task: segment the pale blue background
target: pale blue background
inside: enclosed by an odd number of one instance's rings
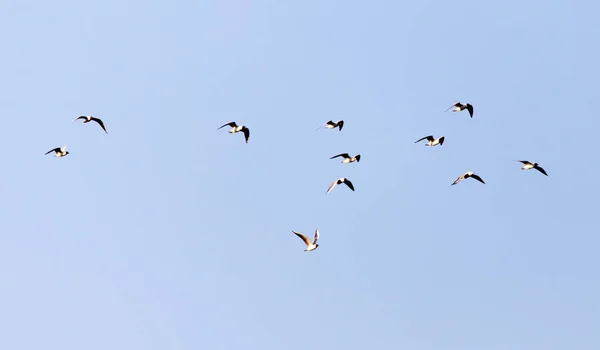
[[[600,349],[600,295],[597,160],[600,5],[591,1],[223,1],[3,1],[0,6],[0,100],[2,160],[0,203],[0,348],[4,350],[209,349],[478,349]],[[308,254],[292,229],[312,235],[317,226],[321,231],[320,249]],[[250,144],[216,127],[234,120],[251,128]],[[457,100],[475,105],[475,117],[443,111]],[[97,125],[71,122],[82,113],[103,118],[110,134],[106,135]],[[361,163],[345,165],[327,158],[342,152],[363,154]],[[426,135],[447,136],[444,146],[431,148],[412,142]],[[520,170],[519,158],[540,162],[550,176]],[[325,196],[330,182],[343,175],[354,181],[356,193],[342,186]],[[470,169],[480,174],[487,185],[471,180],[449,187],[456,177]],[[345,119],[344,131],[314,130],[328,119]],[[71,154],[61,160],[43,153],[66,143]]]

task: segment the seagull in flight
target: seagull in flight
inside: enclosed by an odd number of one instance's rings
[[[522,170],[526,170],[535,169],[547,176],[549,176],[548,175],[544,169],[537,164],[539,163],[533,163],[526,160],[521,160],[523,161],[518,161],[524,164],[524,166],[520,169]]]
[[[337,185],[344,183],[345,184],[353,191],[355,190],[353,185],[351,181],[346,178],[340,178],[336,180],[331,184],[326,193],[327,194]]]
[[[108,133],[104,124],[102,120],[98,118],[96,118],[92,116],[78,116],[74,121],[81,119],[85,120],[84,121],[83,123],[89,123],[90,121],[94,121],[99,124],[106,133]]]
[[[486,183],[477,175],[473,173],[475,172],[470,171],[458,177],[452,184],[453,185],[455,185],[461,181],[466,179],[470,177],[484,184]]]
[[[344,121],[342,120],[335,122],[332,120],[329,121],[324,124],[326,125],[323,125],[316,129],[318,130],[322,127],[326,127],[328,129],[332,129],[338,127],[339,129],[339,131],[341,131],[344,125]]]
[[[465,110],[463,109],[467,109],[469,113],[471,118],[473,117],[473,107],[472,105],[468,103],[464,104],[464,105],[459,102],[458,102],[453,105],[449,107],[446,111],[447,111],[451,108],[454,107],[453,112],[459,112]]]
[[[225,124],[218,128],[217,130],[218,130],[226,126],[230,126],[231,128],[228,133],[234,133],[243,132],[245,139],[245,140],[247,144],[250,136],[250,132],[249,129],[245,126],[238,126],[235,122],[232,122]]]
[[[333,159],[338,157],[342,157],[345,159],[341,162],[345,164],[347,163],[351,163],[357,161],[355,162],[360,162],[360,158],[361,158],[360,154],[353,156],[355,157],[350,157],[348,153],[343,153],[332,157],[329,159]]]
[[[69,154],[68,150],[67,152],[66,150],[67,146],[66,145],[64,146],[55,148],[45,153],[45,155],[46,155],[52,152],[55,152],[55,156],[58,157],[63,157]]]
[[[306,236],[302,234],[295,231],[291,231],[303,240],[307,247],[304,251],[308,251],[309,252],[315,250],[320,245],[316,243],[319,237],[319,232],[318,227],[315,232],[314,238],[312,244],[311,241]]]
[[[440,146],[443,145],[443,144],[445,137],[443,136],[437,139],[436,139],[431,135],[424,137],[414,142],[417,143],[426,139],[428,140],[428,144],[427,142],[426,146],[435,146],[439,144]]]

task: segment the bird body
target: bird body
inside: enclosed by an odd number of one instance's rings
[[[304,235],[298,232],[294,231],[292,231],[293,233],[303,240],[307,247],[304,251],[308,251],[309,252],[314,250],[318,248],[319,244],[317,244],[317,240],[319,239],[319,232],[318,227],[315,232],[314,238],[312,242]]]
[[[428,140],[428,143],[424,145],[429,146],[435,146],[439,144],[440,146],[443,145],[445,138],[444,136],[440,137],[441,138],[436,139],[431,135],[424,137],[414,142],[417,143],[426,139]]]
[[[524,164],[524,166],[520,169],[523,170],[528,170],[535,169],[547,176],[549,176],[548,175],[545,170],[541,167],[540,167],[538,163],[533,163],[526,160],[522,160],[524,161],[518,161]]]
[[[471,177],[472,178],[484,184],[486,183],[477,175],[474,172],[470,171],[458,177],[452,184],[453,185],[455,185],[461,181]]]
[[[354,162],[360,162],[360,158],[361,158],[360,154],[353,156],[355,157],[350,157],[348,153],[343,153],[332,157],[329,159],[333,159],[338,157],[342,157],[344,158],[342,162],[344,164],[346,164]]]
[[[229,133],[235,133],[239,132],[243,130],[244,126],[234,126],[236,127],[232,127],[229,131]]]
[[[230,126],[231,128],[228,133],[234,133],[243,132],[245,139],[245,140],[247,144],[250,136],[250,132],[248,128],[247,127],[242,125],[240,126],[237,125],[236,122],[231,122],[223,125],[216,130],[218,130],[226,126]]]
[[[108,133],[104,124],[102,120],[98,118],[96,118],[92,116],[78,116],[74,121],[81,119],[83,119],[83,124],[91,122],[89,121],[94,121],[99,124],[106,133]]]
[[[337,185],[344,183],[345,184],[353,191],[355,190],[353,185],[351,181],[350,181],[346,178],[340,178],[336,180],[331,184],[326,193],[327,194]]]

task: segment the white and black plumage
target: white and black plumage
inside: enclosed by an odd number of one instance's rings
[[[238,126],[235,122],[231,122],[226,124],[225,124],[218,128],[218,130],[226,126],[230,126],[231,128],[228,133],[234,133],[243,132],[245,139],[245,140],[247,144],[250,136],[250,132],[249,129],[245,126]]]
[[[83,119],[85,124],[91,121],[94,121],[99,124],[106,133],[108,133],[104,124],[102,120],[98,118],[96,118],[92,116],[78,116],[74,121],[81,119]]]
[[[55,152],[55,156],[58,157],[63,157],[69,154],[68,150],[67,152],[66,150],[67,146],[66,145],[64,146],[55,148],[45,153],[45,155],[46,155],[52,152]]]
[[[316,249],[320,245],[316,243],[319,238],[319,232],[318,227],[315,232],[314,238],[312,242],[304,235],[295,231],[291,231],[303,240],[307,247],[304,251],[312,251]]]
[[[337,127],[339,128],[339,131],[341,131],[344,125],[344,121],[342,120],[335,122],[333,120],[329,120],[331,121],[326,122],[324,126],[325,127],[328,129],[333,129]]]
[[[435,146],[439,144],[440,146],[443,145],[443,144],[445,137],[443,136],[437,139],[436,139],[431,135],[424,137],[414,142],[417,143],[426,139],[428,140],[428,144],[427,142],[426,146]]]
[[[453,186],[461,181],[471,177],[472,178],[484,184],[486,183],[477,175],[473,173],[475,172],[470,171],[458,177],[452,184]]]
[[[522,160],[518,162],[520,162],[524,164],[524,166],[520,169],[522,170],[526,170],[535,169],[547,176],[549,176],[548,175],[544,169],[537,164],[539,163],[533,163],[526,160]]]
[[[345,184],[353,191],[355,190],[353,185],[351,181],[346,178],[340,178],[336,180],[331,184],[326,193],[327,194],[337,185],[344,183]]]
[[[472,105],[468,103],[464,104],[464,105],[459,102],[458,102],[448,108],[447,110],[448,110],[453,107],[454,107],[453,112],[459,112],[465,109],[467,109],[472,119],[474,111]]]
[[[345,159],[341,162],[345,164],[347,163],[358,162],[360,162],[361,155],[359,154],[355,155],[354,157],[350,157],[348,153],[343,153],[332,157],[329,159],[333,159],[338,157],[342,157]]]

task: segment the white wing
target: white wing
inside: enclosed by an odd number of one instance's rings
[[[319,232],[318,227],[315,232],[314,241],[313,239],[313,244],[316,244],[318,239],[319,239]]]
[[[330,186],[328,189],[326,194],[328,194],[337,184],[337,180],[338,182],[337,178]]]

